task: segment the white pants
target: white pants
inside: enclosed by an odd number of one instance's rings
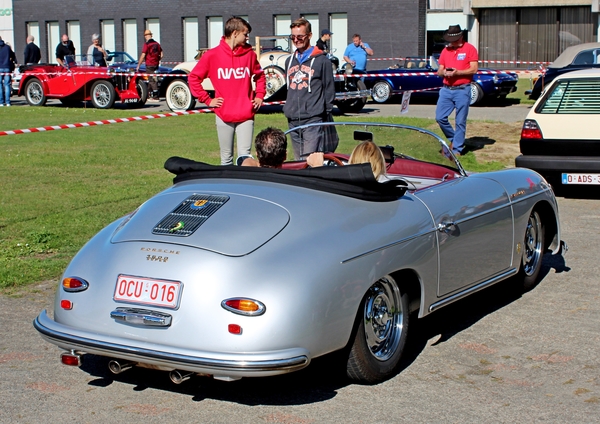
[[[220,148],[221,165],[229,165],[233,164],[233,155],[234,135],[237,134],[237,148],[238,156],[247,155],[251,155],[251,150],[254,127],[254,120],[249,120],[239,123],[229,123],[223,122],[219,116],[216,116],[216,123]]]

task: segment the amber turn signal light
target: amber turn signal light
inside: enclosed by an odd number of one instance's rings
[[[266,310],[265,305],[261,302],[253,299],[245,298],[230,298],[222,301],[221,306],[225,309],[229,311],[237,314],[251,316],[255,316],[262,315]]]
[[[70,292],[78,292],[86,290],[89,287],[89,283],[83,279],[76,277],[67,277],[62,280],[62,286],[65,291]]]

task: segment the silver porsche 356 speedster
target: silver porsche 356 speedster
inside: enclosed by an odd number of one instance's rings
[[[83,247],[67,268],[57,290],[53,314],[43,311],[33,322],[43,339],[62,348],[61,363],[79,366],[87,353],[108,357],[111,371],[118,373],[134,366],[167,371],[175,383],[197,374],[224,380],[289,373],[308,366],[312,359],[335,351],[342,352],[349,379],[363,383],[376,383],[395,375],[413,321],[509,277],[526,290],[538,282],[543,253],[561,251],[558,208],[552,189],[538,173],[522,168],[471,174],[466,172],[440,137],[424,129],[396,124],[334,123],[343,148],[350,150],[357,140],[369,138],[383,148],[389,181],[377,182],[369,164],[347,165],[348,154],[325,155],[326,166],[306,169],[305,162],[285,162],[283,169],[209,165],[174,156],[164,166],[175,175],[174,184],[145,202],[139,208],[104,228]]]

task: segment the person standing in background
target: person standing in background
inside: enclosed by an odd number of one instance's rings
[[[87,60],[90,65],[95,66],[100,66],[105,67],[107,66],[106,62],[107,54],[103,48],[100,43],[100,35],[96,33],[92,35],[92,43],[89,47],[87,53]]]
[[[163,51],[160,44],[153,39],[151,31],[147,29],[144,33],[145,41],[142,52],[136,70],[137,73],[142,63],[145,62],[146,66],[145,74],[154,74],[158,68],[163,55]],[[159,102],[159,95],[157,77],[151,76],[148,81],[148,83],[150,90],[148,101],[153,102]]]
[[[63,34],[61,38],[61,43],[57,46],[56,51],[56,57],[58,64],[67,68],[69,63],[74,63],[75,59],[76,50],[73,43],[69,38],[67,34]]]
[[[266,93],[266,78],[255,53],[251,45],[247,42],[251,31],[251,25],[241,17],[233,16],[225,24],[225,30],[218,46],[205,52],[188,77],[188,81],[192,95],[202,102],[214,109],[220,148],[221,165],[233,165],[233,154],[234,138],[237,134],[237,146],[238,156],[250,155],[254,128],[254,114],[261,106]],[[211,99],[209,95],[202,86],[202,81],[209,77],[215,91],[215,98]],[[252,85],[252,79],[257,84],[254,92]]]
[[[16,57],[10,46],[3,41],[0,36],[0,106],[11,106],[10,102],[11,90],[11,73],[15,70]]]
[[[344,60],[353,67],[353,70],[361,71],[366,73],[367,63],[367,56],[372,56],[374,52],[367,43],[363,42],[359,34],[353,34],[353,42],[348,45],[344,53]]]
[[[30,35],[27,38],[27,44],[24,51],[24,61],[23,63],[27,65],[36,64],[41,60],[41,53],[39,48],[34,42],[34,36]]]
[[[475,47],[464,40],[461,25],[452,25],[443,35],[443,39],[450,43],[443,50],[438,61],[439,62],[438,75],[443,77],[443,86],[440,90],[436,110],[436,120],[443,133],[450,142],[450,147],[455,155],[465,155],[464,147],[467,119],[471,97],[471,90],[470,85],[474,75],[478,70],[478,53]],[[455,129],[449,122],[448,117],[455,109]]]
[[[287,96],[283,111],[288,121],[288,125],[290,129],[307,124],[333,121],[331,114],[335,97],[335,89],[331,62],[322,50],[315,46],[310,46],[311,34],[311,23],[302,17],[291,24],[291,33],[290,38],[297,50],[286,60],[286,74]],[[295,159],[300,159],[307,155],[316,151],[335,151],[336,142],[333,148],[327,147],[327,134],[321,125],[294,131],[290,133]]]
[[[334,34],[328,29],[323,29],[321,32],[321,37],[317,40],[316,45],[317,47],[326,53],[330,53],[330,49],[328,43],[332,37],[330,36]]]

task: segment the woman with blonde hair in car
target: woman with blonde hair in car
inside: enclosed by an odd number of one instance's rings
[[[354,148],[349,159],[348,164],[353,164],[370,163],[373,171],[374,176],[379,182],[388,181],[389,179],[386,174],[386,166],[385,159],[381,150],[375,143],[369,140],[365,140]],[[315,167],[322,166],[324,160],[322,152],[314,152],[307,158],[307,162],[310,167]]]

